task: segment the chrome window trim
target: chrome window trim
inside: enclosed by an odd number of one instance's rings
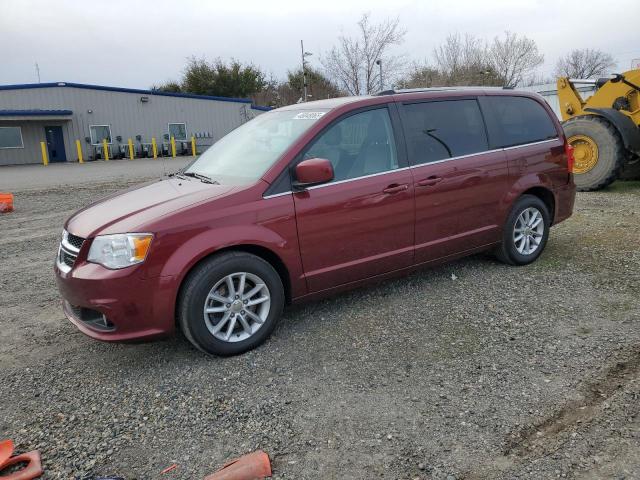
[[[263,199],[269,199],[278,197],[286,195],[289,195],[293,193],[292,191],[285,191],[287,192],[282,192],[280,193],[263,196]]]
[[[493,153],[521,148],[559,141],[561,137],[554,137],[556,138],[518,145],[479,152],[447,158],[439,160],[386,171],[359,177],[347,179],[335,182],[331,182],[306,188],[308,190],[312,190],[349,182],[364,179],[396,172],[418,168],[425,166],[447,162],[485,154]],[[276,194],[265,196],[263,196],[263,199],[269,199],[294,193],[291,191],[287,191]]]
[[[502,148],[502,150],[510,150],[525,147],[536,145],[553,142],[560,140],[559,136],[551,139],[543,140],[534,142],[506,147]]]
[[[411,168],[419,168],[424,166],[442,163],[448,162],[454,160],[462,159],[474,156],[476,156],[503,151],[505,149],[499,148],[500,149],[495,149],[474,153],[457,156],[442,159],[430,162],[423,163],[411,166]]]
[[[312,186],[306,189],[309,190],[317,189],[340,184],[347,183],[352,181],[365,179],[397,172],[408,170],[413,167],[404,167],[376,173],[348,179]]]

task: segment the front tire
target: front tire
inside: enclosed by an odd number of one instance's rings
[[[211,257],[196,267],[188,276],[181,290],[177,314],[180,327],[185,336],[192,344],[205,353],[221,356],[237,355],[252,349],[263,343],[273,330],[282,312],[284,304],[284,289],[279,275],[269,263],[257,256],[244,252],[225,252]]]
[[[508,216],[503,229],[503,239],[496,251],[496,255],[499,260],[507,264],[520,266],[531,263],[537,259],[545,248],[548,238],[551,221],[549,211],[545,203],[536,196],[527,194],[520,197],[513,206]]]

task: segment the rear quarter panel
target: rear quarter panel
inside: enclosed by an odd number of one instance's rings
[[[557,133],[557,138],[503,149],[509,166],[510,185],[501,203],[500,213],[503,224],[514,202],[526,191],[536,187],[547,189],[554,197],[554,211],[552,221],[556,223],[569,217],[572,212],[575,194],[575,187],[572,176],[568,171],[568,160],[565,150],[565,136],[561,124],[546,101],[538,95],[525,92],[515,92],[506,90],[501,92],[492,92],[491,95],[519,96],[528,97],[535,101],[545,110]]]

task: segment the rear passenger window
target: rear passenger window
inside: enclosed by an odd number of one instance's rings
[[[408,104],[402,106],[403,121],[410,162],[414,165],[428,163],[448,158],[482,152],[488,150],[488,144],[483,119],[478,104],[476,100],[449,100]]]
[[[537,102],[531,98],[523,97],[497,96],[487,96],[481,99],[483,107],[487,106],[488,113],[487,124],[489,134],[493,148],[502,148],[551,139],[558,136],[555,126],[546,110]]]

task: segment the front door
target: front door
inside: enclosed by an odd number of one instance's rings
[[[331,161],[334,168],[335,177],[332,182],[295,193],[294,198],[301,255],[309,292],[314,292],[409,266],[413,260],[414,218],[413,191],[410,171],[399,161],[394,132],[388,108],[384,107],[359,112],[337,121],[318,137],[301,158],[325,158]]]
[[[66,157],[63,134],[61,126],[45,126],[45,131],[48,153],[50,163],[51,162],[61,162],[66,161]]]

